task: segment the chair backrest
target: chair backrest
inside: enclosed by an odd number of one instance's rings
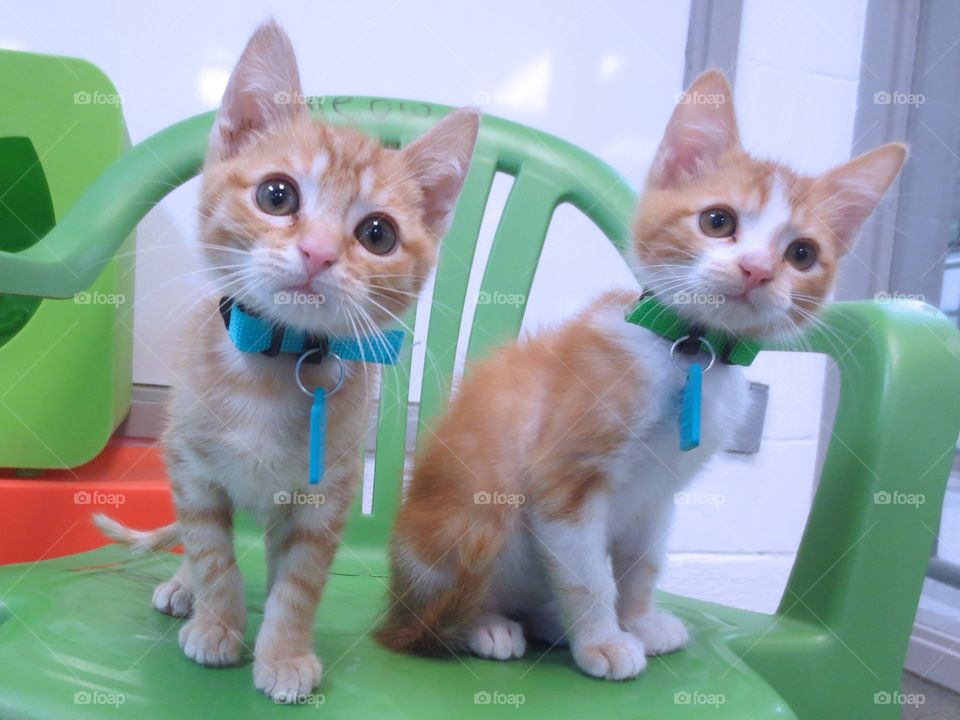
[[[497,226],[482,278],[480,293],[514,295],[520,302],[478,304],[470,329],[466,355],[468,361],[518,334],[534,274],[555,208],[566,202],[580,209],[621,251],[625,246],[635,199],[634,191],[611,167],[581,149],[555,137],[503,119],[485,116],[468,178],[460,198],[452,228],[442,242],[425,345],[427,356],[421,384],[418,432],[441,410],[452,382],[469,278],[476,254],[479,233],[494,177],[499,172],[515,178]],[[411,363],[408,353],[403,364],[383,373],[374,462],[372,512],[363,516],[359,497],[345,542],[380,544],[386,542],[401,495],[405,456]],[[324,120],[333,123],[348,122],[392,145],[404,145],[424,131],[451,108],[419,102],[359,97],[314,98],[311,104]]]

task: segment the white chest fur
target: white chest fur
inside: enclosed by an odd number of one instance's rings
[[[653,501],[655,497],[670,498],[689,481],[711,456],[723,447],[743,420],[748,408],[748,385],[741,367],[717,363],[703,375],[701,417],[701,442],[697,449],[682,452],[679,447],[679,426],[680,396],[687,374],[675,365],[670,355],[671,344],[645,328],[625,323],[621,309],[611,308],[603,311],[599,321],[635,357],[649,379],[649,391],[638,398],[631,434],[611,461],[611,471],[617,486],[626,495],[642,494],[646,498],[636,498],[625,505],[647,504],[641,500]]]
[[[238,353],[224,337],[221,356],[229,374],[243,377],[243,382],[226,382],[214,387],[203,387],[203,376],[186,372],[182,384],[174,390],[168,445],[176,445],[181,454],[192,459],[191,473],[221,487],[228,495],[235,506],[267,515],[273,509],[276,492],[307,491],[308,444],[311,400],[297,385],[294,376],[294,357],[271,358]],[[338,394],[329,400],[327,410],[327,443],[339,433],[355,434],[358,430],[355,408]],[[333,385],[325,364],[322,368],[307,370],[306,385]],[[352,363],[345,363],[344,371],[350,374],[358,372]],[[353,404],[363,408],[363,402]]]

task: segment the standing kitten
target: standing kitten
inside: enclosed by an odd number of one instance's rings
[[[744,412],[748,401],[741,369],[722,359],[749,364],[751,346],[738,340],[780,337],[811,319],[831,289],[838,261],[901,168],[906,153],[902,145],[885,145],[815,178],[802,177],[782,165],[755,160],[740,148],[729,87],[720,72],[701,75],[675,110],[653,163],[635,218],[633,254],[659,310],[647,316],[653,325],[672,315],[694,336],[725,337],[714,366],[703,373],[702,438],[698,449],[679,450],[679,399],[687,367],[693,358],[706,367],[705,345],[682,343],[673,354],[673,338],[624,320],[637,301],[636,292],[609,292],[568,324],[505,348],[470,369],[446,416],[438,422],[416,466],[392,541],[392,597],[388,617],[376,636],[388,648],[427,655],[463,651],[503,660],[523,656],[528,636],[551,643],[566,639],[578,666],[590,676],[620,680],[638,675],[646,665],[645,656],[670,652],[685,645],[688,633],[679,619],[654,607],[654,586],[662,565],[676,494],[721,446]],[[695,295],[724,299],[708,306],[682,300]]]
[[[384,337],[379,328],[408,307],[436,262],[439,238],[446,232],[470,162],[478,130],[479,115],[471,110],[453,112],[405,150],[391,150],[353,129],[328,127],[311,119],[302,95],[295,58],[288,37],[272,22],[254,33],[230,78],[211,135],[201,191],[200,231],[204,255],[217,279],[218,290],[198,304],[185,324],[165,446],[178,520],[175,525],[149,533],[133,532],[104,517],[97,520],[108,535],[146,550],[182,542],[186,557],[173,578],[157,587],[152,602],[160,612],[190,617],[178,634],[183,653],[202,665],[232,665],[240,659],[246,616],[241,579],[232,548],[232,515],[236,508],[251,510],[266,527],[268,594],[253,653],[254,685],[278,701],[291,702],[318,685],[322,669],[311,642],[314,615],[360,475],[361,444],[376,374],[375,367],[343,361],[343,387],[328,399],[325,476],[317,489],[324,501],[317,504],[276,504],[274,496],[307,490],[310,398],[298,388],[295,377],[297,354],[241,352],[227,334],[217,303],[226,294],[249,315],[319,337]],[[303,364],[301,376],[307,388],[335,386],[342,366],[328,356],[321,364]]]

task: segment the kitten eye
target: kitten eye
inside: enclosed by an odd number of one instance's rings
[[[736,217],[732,210],[719,207],[715,207],[703,211],[700,216],[699,221],[699,225],[702,232],[709,237],[718,238],[725,238],[733,236],[736,231],[737,225]]]
[[[370,215],[362,220],[354,230],[354,237],[370,252],[377,255],[384,255],[394,249],[397,244],[396,230],[390,219],[383,215]]]
[[[291,181],[283,178],[272,178],[261,183],[256,192],[256,203],[267,214],[279,216],[293,215],[299,211],[300,207],[299,194],[295,184]]]
[[[792,241],[787,248],[784,256],[785,260],[798,270],[803,271],[809,270],[817,261],[817,250],[815,245],[811,241],[804,239],[800,239]]]

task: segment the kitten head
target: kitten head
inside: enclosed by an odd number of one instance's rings
[[[751,337],[773,337],[789,332],[812,317],[832,289],[839,259],[851,248],[857,232],[895,178],[907,155],[903,144],[886,144],[815,177],[804,177],[779,164],[754,159],[741,148],[730,88],[720,71],[707,71],[684,93],[671,118],[651,168],[635,219],[633,251],[640,279],[665,302],[692,321]]]
[[[412,303],[436,260],[439,240],[450,226],[454,207],[470,164],[480,120],[476,110],[458,110],[446,116],[423,136],[402,150],[390,149],[354,129],[328,126],[312,120],[303,98],[295,56],[288,37],[275,23],[266,23],[253,34],[228,83],[211,134],[201,193],[201,236],[204,255],[219,282],[219,292],[232,296],[254,311],[277,322],[319,333],[337,334],[372,331],[369,324],[383,325]]]

